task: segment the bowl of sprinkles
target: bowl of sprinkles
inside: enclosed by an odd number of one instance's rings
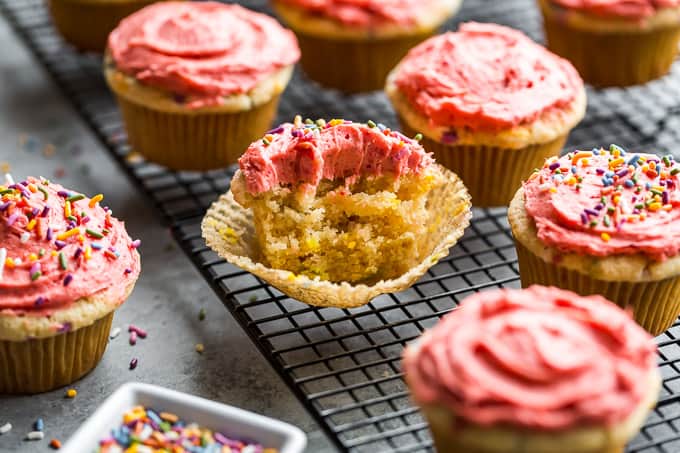
[[[306,445],[306,436],[300,429],[286,423],[213,401],[152,385],[136,383],[130,383],[122,386],[105,401],[102,405],[61,449],[68,453],[88,451],[100,453],[144,452],[203,453],[301,453]]]
[[[627,152],[620,146],[612,145],[608,148],[571,152],[560,158],[552,158],[532,174],[517,193],[510,206],[509,218],[517,248],[522,286],[537,284],[560,286],[583,295],[600,294],[622,306],[631,308],[637,322],[656,336],[672,325],[680,311],[680,164],[671,156]]]

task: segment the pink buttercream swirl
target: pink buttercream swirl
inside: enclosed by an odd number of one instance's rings
[[[344,25],[360,27],[370,27],[384,24],[411,25],[415,24],[418,16],[430,6],[438,4],[441,0],[279,0],[279,2],[303,9],[310,14],[332,19]]]
[[[619,147],[611,147],[613,151],[603,150],[570,153],[560,159],[552,158],[524,184],[525,207],[536,226],[540,241],[565,253],[575,253],[598,256],[644,254],[653,259],[661,261],[680,253],[680,191],[678,178],[680,167],[670,156],[664,158],[648,154],[622,154]]]
[[[403,174],[417,173],[434,162],[432,158],[417,141],[380,125],[374,126],[342,120],[334,120],[325,125],[311,124],[295,124],[286,123],[273,130],[262,140],[253,143],[239,160],[240,168],[245,178],[247,191],[253,194],[265,192],[279,185],[305,184],[315,188],[322,179],[332,180],[363,176],[393,175],[397,177]]]
[[[619,17],[629,19],[643,19],[651,16],[660,10],[667,8],[675,8],[680,6],[680,0],[551,0],[556,4],[565,8],[582,11],[601,16],[606,16]]]
[[[417,351],[406,350],[403,367],[414,397],[420,404],[448,406],[460,420],[483,426],[507,425],[551,431],[584,426],[609,426],[626,419],[643,400],[656,365],[655,344],[651,336],[635,323],[626,312],[599,296],[582,297],[570,292],[554,288],[534,286],[524,290],[503,289],[475,294],[464,301],[459,309],[446,316],[433,328],[420,338]]]
[[[533,121],[545,112],[569,107],[583,89],[583,83],[577,72],[569,62],[548,51],[519,31],[495,24],[467,23],[461,25],[458,32],[449,32],[429,39],[411,50],[400,64],[394,80],[401,93],[405,95],[414,109],[429,119],[431,125],[489,131],[512,127]]]
[[[142,9],[122,21],[109,37],[108,49],[117,69],[135,77],[140,83],[166,90],[180,97],[186,97],[190,107],[199,107],[209,105],[219,105],[223,97],[248,92],[277,71],[298,61],[300,54],[295,36],[270,17],[238,6],[212,2],[160,2]]]
[[[125,231],[124,224],[112,216],[109,210],[76,192],[68,191],[58,184],[30,177],[20,183],[10,186],[0,186],[0,255],[5,257],[4,263],[0,263],[0,313],[7,314],[49,315],[53,310],[65,307],[79,299],[104,290],[110,290],[112,298],[119,297],[121,303],[127,287],[139,277],[140,259],[136,250],[137,242],[133,242]]]

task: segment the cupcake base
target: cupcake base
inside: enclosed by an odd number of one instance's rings
[[[269,101],[251,109],[238,112],[203,112],[198,111],[172,112],[154,109],[132,102],[121,96],[117,96],[128,137],[132,150],[139,153],[149,160],[175,170],[192,170],[201,171],[222,168],[234,163],[253,141],[263,136],[269,128],[276,114],[280,95],[276,95]]]
[[[112,312],[89,326],[43,339],[31,339],[24,341],[0,341],[0,394],[31,394],[44,392],[67,385],[79,379],[92,370],[99,362],[105,351],[114,313]]]
[[[123,18],[144,7],[151,4],[157,0],[117,0],[113,1],[49,0],[49,8],[55,26],[63,38],[79,50],[103,52],[106,47],[109,33],[114,29]]]
[[[337,89],[347,93],[357,93],[383,89],[388,74],[406,54],[413,47],[433,35],[434,31],[429,30],[416,34],[391,38],[344,39],[336,39],[328,38],[296,32],[301,50],[301,65],[308,77],[324,86]]]
[[[563,135],[548,143],[530,145],[520,149],[511,149],[478,145],[448,145],[440,143],[427,137],[423,137],[421,143],[426,150],[433,153],[437,162],[451,170],[462,178],[471,196],[473,206],[480,207],[507,206],[524,179],[529,176],[534,169],[542,166],[546,158],[558,155],[566,142],[567,135]],[[400,121],[404,133],[413,137],[417,132],[411,128],[405,120],[400,117]]]
[[[658,281],[634,282],[624,282],[600,280],[574,270],[568,269],[557,264],[547,262],[534,254],[519,242],[515,240],[519,263],[522,288],[535,284],[564,288],[582,295],[599,294],[616,303],[623,308],[632,308],[635,321],[654,336],[659,335],[672,326],[680,313],[680,277],[673,277]]]
[[[592,85],[601,87],[614,86],[620,87],[645,83],[662,76],[668,72],[677,54],[680,37],[680,27],[670,27],[634,33],[589,31],[572,27],[549,13],[544,15],[544,26],[549,49],[572,62],[584,80]]]

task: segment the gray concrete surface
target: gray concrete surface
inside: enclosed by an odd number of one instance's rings
[[[160,385],[234,405],[296,424],[309,433],[309,453],[326,453],[335,451],[302,407],[262,357],[173,241],[143,197],[137,192],[78,118],[58,91],[0,17],[0,168],[8,164],[15,178],[42,175],[71,188],[91,194],[103,192],[115,215],[125,220],[130,235],[142,239],[142,275],[131,298],[116,314],[114,325],[125,329],[130,321],[148,330],[149,336],[133,347],[129,345],[125,332],[111,342],[101,363],[92,373],[72,386],[79,392],[75,399],[64,399],[64,389],[36,396],[0,396],[0,426],[9,421],[13,426],[12,432],[0,436],[0,452],[49,452],[48,443],[51,438],[65,440],[109,394],[125,382],[138,381]],[[23,439],[38,417],[45,421],[45,441],[28,442]],[[132,357],[139,358],[139,365],[133,372],[127,369]],[[206,345],[203,355],[194,351],[197,342]],[[198,318],[200,308],[206,309],[207,317],[202,323]]]

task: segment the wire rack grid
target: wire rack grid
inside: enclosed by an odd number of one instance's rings
[[[100,56],[78,54],[60,39],[53,28],[43,0],[0,0],[0,10],[131,180],[150,199],[196,267],[263,354],[342,452],[410,452],[433,451],[426,424],[409,399],[399,366],[402,348],[470,293],[489,288],[518,286],[517,261],[504,209],[475,210],[473,223],[457,246],[408,291],[380,297],[361,309],[347,310],[313,308],[292,300],[253,276],[226,263],[206,247],[200,235],[200,219],[211,202],[228,189],[231,170],[202,173],[171,172],[136,157],[127,144],[124,130],[114,100],[102,80]],[[568,146],[587,148],[615,142],[635,151],[674,152],[680,137],[680,68],[677,64],[669,76],[638,88],[589,91],[588,116],[571,135]],[[680,324],[676,324],[658,338],[660,367],[664,380],[661,399],[642,430],[626,450],[631,453],[680,452]],[[389,126],[396,126],[396,118],[382,93],[347,97],[318,87],[297,73],[281,101],[278,121],[289,120],[296,114],[314,118],[342,117],[354,120],[378,119]],[[532,0],[467,0],[458,16],[445,26],[452,30],[462,21],[496,22],[522,29],[535,39],[541,40],[540,19]],[[265,0],[240,1],[247,7],[269,13]]]

